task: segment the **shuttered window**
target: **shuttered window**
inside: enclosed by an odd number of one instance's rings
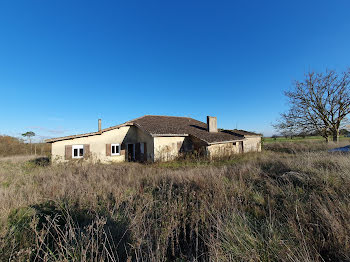
[[[72,148],[72,158],[83,158],[84,156],[84,145],[73,145]]]

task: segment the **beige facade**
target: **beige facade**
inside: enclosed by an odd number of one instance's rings
[[[208,154],[211,158],[229,156],[235,154],[253,152],[261,152],[261,137],[259,136],[249,136],[251,137],[247,137],[242,141],[241,141],[226,143],[215,144],[207,146],[207,150]]]
[[[185,137],[154,137],[154,160],[157,161],[167,161],[172,160],[179,156],[181,148],[185,139]]]
[[[141,130],[133,126],[125,126],[119,128],[104,132],[103,133],[85,137],[76,138],[59,141],[52,143],[52,160],[55,162],[60,162],[69,161],[66,158],[66,147],[76,145],[89,145],[89,159],[94,162],[99,161],[104,163],[113,162],[122,162],[127,160],[128,157],[127,144],[135,144],[140,141],[146,143],[147,157],[146,155],[148,161],[153,161],[154,156],[153,153],[153,138]],[[106,146],[112,144],[120,144],[120,155],[115,155],[107,156]]]
[[[185,139],[190,139],[187,137],[153,137],[135,126],[125,126],[96,135],[65,140],[54,142],[52,145],[52,158],[54,162],[61,162],[68,161],[65,156],[66,152],[66,146],[81,145],[89,145],[89,159],[94,162],[99,161],[105,163],[119,162],[128,161],[129,154],[128,149],[128,145],[134,145],[137,143],[145,143],[144,149],[147,161],[168,161],[176,159],[180,154],[187,150],[183,150]],[[261,137],[256,137],[249,137],[242,141],[214,144],[206,146],[202,145],[202,149],[206,151],[208,156],[212,158],[226,156],[246,152],[261,152]],[[106,152],[106,146],[112,144],[120,144],[120,155],[112,155],[108,156]],[[187,152],[194,148],[191,144]],[[135,157],[135,150],[132,154],[132,157]]]
[[[261,136],[246,136],[246,140],[243,141],[243,149],[245,153],[250,152],[261,152]]]
[[[240,148],[242,141],[237,141],[239,142],[235,142],[219,144],[209,145],[207,148],[208,154],[211,158],[228,156],[242,152],[240,149]]]

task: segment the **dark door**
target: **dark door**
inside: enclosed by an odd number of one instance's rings
[[[143,161],[147,161],[147,143],[144,143],[143,150]]]
[[[141,143],[136,143],[135,146],[135,160],[137,161],[141,161]]]
[[[239,145],[238,143],[239,147],[239,153],[243,153],[244,151],[243,145],[243,141],[239,141]]]
[[[127,151],[128,161],[131,162],[129,161],[134,161],[135,159],[134,144],[128,144],[127,147]]]

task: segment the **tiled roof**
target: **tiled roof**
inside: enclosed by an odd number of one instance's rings
[[[118,125],[107,128],[100,131],[88,133],[73,135],[62,137],[60,137],[48,139],[45,140],[46,143],[50,143],[59,141],[71,139],[85,137],[97,135],[101,135],[104,132],[119,128],[123,126],[125,126],[125,124],[120,124],[122,125]]]
[[[262,134],[260,134],[248,131],[235,129],[233,130],[227,130],[230,131],[236,134],[246,136],[262,136]]]
[[[244,140],[244,135],[230,130],[220,130],[217,132],[208,132],[206,123],[191,118],[185,117],[165,116],[145,115],[145,116],[128,121],[123,124],[103,129],[99,132],[95,132],[77,135],[48,139],[44,141],[50,143],[63,140],[96,135],[99,135],[104,132],[125,126],[134,125],[140,128],[153,136],[193,136],[209,144],[220,143],[234,141]]]
[[[227,131],[211,132],[207,132],[207,124],[197,120],[191,118],[185,117],[165,116],[161,116],[147,115],[142,117],[132,120],[126,123],[132,123],[154,136],[165,136],[169,135],[173,136],[177,135],[180,136],[187,135],[191,135],[210,144],[211,143],[216,143],[232,141],[243,140],[245,137]]]

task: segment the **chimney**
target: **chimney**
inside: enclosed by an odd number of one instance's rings
[[[101,119],[98,119],[98,132],[101,132]]]
[[[217,118],[215,117],[207,116],[207,131],[210,132],[218,132],[217,127]]]

